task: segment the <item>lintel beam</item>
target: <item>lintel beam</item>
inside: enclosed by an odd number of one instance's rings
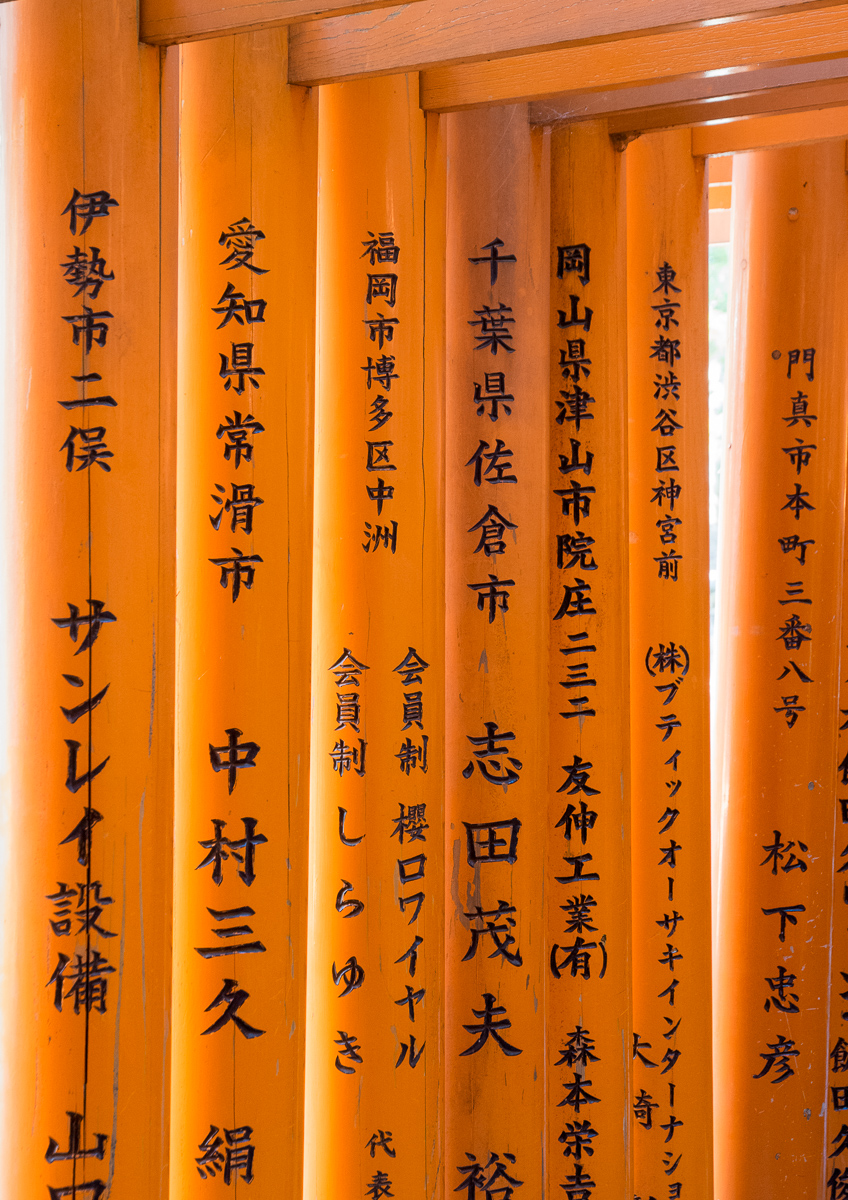
[[[424,71],[421,77],[422,106],[429,110],[446,111],[486,104],[536,100],[558,92],[592,92],[709,73],[756,69],[772,64],[831,59],[848,54],[848,3],[833,6],[778,14],[747,20],[646,34],[597,44],[574,46],[475,63],[445,66]]]
[[[544,125],[606,117],[612,133],[639,132],[754,115],[763,112],[784,112],[848,104],[848,58],[768,68],[756,71],[684,79],[597,92],[559,94],[529,105],[529,122]]]
[[[720,155],[842,138],[848,138],[848,106],[821,111],[768,115],[713,125],[700,126],[692,129],[692,153],[696,156]]]
[[[670,105],[639,111],[620,111],[611,115],[608,121],[610,133],[618,135],[687,126],[719,127],[716,122],[743,122],[747,118],[766,116],[774,117],[809,114],[812,110],[823,113],[833,109],[843,109],[848,101],[848,79],[802,86],[767,89],[726,97],[713,103],[699,102]],[[826,137],[839,136],[828,133]]]
[[[846,6],[831,0],[805,0],[791,5],[779,0],[652,0],[650,6],[639,0],[535,0],[421,0],[417,3],[361,14],[331,17],[298,25],[291,30],[289,82],[310,85],[372,75],[433,68],[556,49],[581,43],[603,43],[623,38],[634,39],[672,30],[696,29],[711,21],[706,34],[719,39],[744,35],[746,24],[769,15],[812,14],[836,7],[844,14]],[[565,84],[562,80],[550,90],[562,90]],[[645,16],[650,8],[650,24]]]
[[[590,96],[593,104],[580,103],[587,97],[575,97],[566,103],[560,96],[555,102],[544,102],[528,106],[530,124],[551,125],[604,117],[612,135],[635,134],[683,126],[695,126],[768,114],[784,114],[841,107],[848,103],[848,62],[840,61],[842,76],[836,79],[734,92],[725,96],[687,97],[672,89],[672,85],[660,85]]]
[[[344,13],[358,19],[369,10],[395,4],[395,0],[309,0],[140,0],[139,40],[153,44],[166,45],[192,41],[292,24],[321,17],[336,17]],[[407,0],[412,5],[419,0]]]

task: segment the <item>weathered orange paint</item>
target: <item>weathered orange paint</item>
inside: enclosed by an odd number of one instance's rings
[[[218,1127],[223,1156],[227,1149],[226,1131],[249,1125],[253,1131],[252,1196],[299,1196],[305,1003],[311,573],[311,505],[317,145],[317,100],[313,93],[285,85],[285,35],[274,30],[198,43],[181,50],[181,173],[178,563],[177,797],[175,827],[174,1036],[171,1110],[173,1195],[203,1197],[212,1185],[197,1168],[210,1127]],[[241,878],[248,864],[230,849],[216,886],[212,863],[201,868],[218,819],[223,836],[235,842],[246,835],[245,817],[255,821],[255,880]],[[229,792],[227,770],[213,772],[209,746],[226,747],[231,727],[260,748],[250,769],[239,769]],[[236,1016],[263,1033],[245,1038],[235,1025],[204,1033],[226,1011],[226,1001],[210,1009],[228,978],[248,995]],[[225,231],[245,217],[264,235],[241,266]],[[234,549],[260,559],[234,599],[233,578],[209,560],[231,556]],[[265,374],[251,378],[221,377],[222,355],[231,369],[235,344],[252,344],[251,363]],[[224,429],[237,411],[263,427],[245,434],[250,456],[240,459]],[[244,906],[254,911],[236,921],[252,930],[228,943],[212,930],[229,927],[212,913]],[[204,959],[195,948],[249,943],[259,940],[265,951]],[[239,498],[257,500],[249,533],[224,506]],[[240,294],[254,305],[228,320],[226,292]]]
[[[4,809],[3,1120],[4,1191],[30,1197],[100,1179],[116,1197],[166,1196],[173,706],[173,482],[164,468],[173,431],[167,343],[160,339],[160,299],[174,283],[173,263],[160,250],[160,135],[160,60],[157,52],[137,45],[136,5],[117,0],[37,1],[2,9],[4,112],[4,235],[11,261],[5,277],[4,328],[11,454],[4,480],[15,579],[6,616],[14,694],[8,721],[8,793]],[[76,247],[89,258],[98,246],[106,278],[96,296],[69,284],[62,269]],[[80,457],[66,470],[66,440],[72,427],[92,433],[100,426],[111,457],[86,467]],[[105,189],[119,204],[72,233],[67,206],[76,188],[82,195]],[[74,604],[85,619],[91,597],[114,616],[81,655],[87,624],[76,634],[55,624]],[[74,344],[68,316],[83,315],[82,304],[109,314],[104,344]],[[60,1155],[70,1153],[68,1111],[82,1116],[79,1149],[101,1153],[45,1161],[51,1137]],[[106,990],[87,1013],[84,991],[74,1012],[73,982],[99,984],[91,963],[96,952]],[[89,808],[95,813],[88,866],[73,835]],[[69,788],[67,740],[78,743],[75,782],[105,763],[88,785]],[[60,404],[107,394],[117,405],[65,409]],[[109,687],[89,716],[62,715]],[[66,923],[55,897],[63,880],[70,891]],[[53,973],[67,955],[58,1011]],[[87,894],[92,926],[84,932]]]
[[[540,875],[546,839],[546,812],[542,802],[547,777],[545,500],[547,469],[545,429],[547,392],[547,172],[544,139],[529,128],[523,106],[445,117],[447,130],[446,465],[446,861],[452,874],[445,916],[446,1193],[461,1185],[473,1153],[484,1172],[492,1154],[530,1193],[541,1194],[544,1185],[545,1023],[545,887]],[[474,863],[469,843],[484,844],[488,835],[467,825],[519,820],[516,862]],[[502,901],[514,908],[508,952],[521,960],[511,964],[485,935],[467,962],[475,929],[485,932],[486,920],[473,918],[474,908],[496,913]],[[509,308],[506,345],[493,354],[485,342],[484,306]],[[505,520],[503,554],[486,556],[480,524],[492,504]],[[489,994],[500,1009],[500,1037],[516,1052],[507,1056],[493,1037],[475,1034]],[[497,251],[517,260],[500,264],[493,284],[489,262],[471,263],[495,237],[505,243]],[[504,372],[506,408],[486,401],[486,372]],[[490,619],[490,599],[474,588],[493,577],[506,582]],[[486,722],[496,724],[495,755],[468,738],[486,738]],[[496,830],[499,855],[509,854],[512,828]],[[475,452],[506,456],[480,462],[479,485],[475,483]],[[511,779],[501,786],[483,774]],[[468,1055],[480,1036],[485,1044]]]
[[[643,1047],[633,1059],[633,1092],[644,1101],[634,1126],[634,1193],[666,1197],[672,1184],[682,1183],[681,1195],[712,1200],[710,943],[709,628],[707,313],[707,187],[703,160],[693,160],[685,130],[641,137],[627,149],[627,248],[629,373],[631,693],[632,768],[633,1028]],[[666,263],[677,273],[666,288],[658,274]],[[659,311],[666,300],[677,307]]]
[[[844,269],[848,199],[843,143],[741,154],[734,159],[733,304],[724,540],[718,637],[727,642],[719,694],[726,697],[717,911],[715,1037],[716,1091],[716,1194],[732,1200],[758,1192],[810,1200],[825,1194],[825,1181],[848,1166],[847,1152],[838,1150],[844,1114],[834,1108],[830,1086],[842,1083],[843,1075],[828,1072],[828,1056],[845,1026],[836,1010],[843,985],[845,915],[839,871],[845,839],[837,804],[837,702],[840,680],[848,402],[844,369],[848,299]],[[762,914],[781,905],[802,905],[780,941],[780,916]],[[803,360],[789,368],[788,350],[815,348],[811,380]],[[768,1056],[781,1037],[790,1043],[785,1060],[791,1075]],[[794,536],[813,543],[804,548],[783,551],[779,539]],[[781,966],[794,979],[781,993],[767,981],[778,980]],[[799,439],[810,448],[808,461],[791,461]],[[802,706],[790,728],[789,695]],[[785,627],[794,614],[800,625],[797,641]],[[812,509],[786,507],[797,493]]]
[[[424,340],[424,196],[425,120],[418,106],[417,76],[401,76],[321,89],[319,106],[318,373],[316,428],[312,764],[305,1163],[305,1195],[360,1200],[377,1174],[388,1175],[394,1195],[438,1195],[440,1182],[442,867],[443,692],[442,535],[438,450],[441,434],[438,390],[425,392],[425,366],[439,351]],[[381,295],[377,275],[396,275],[396,295]],[[404,705],[419,692],[424,715],[404,717]],[[398,669],[412,652],[427,665]],[[381,388],[377,362],[392,357],[387,373]],[[392,1155],[380,1145],[380,1131],[391,1134]],[[343,772],[338,769],[350,749],[358,755]],[[377,499],[380,479],[394,494]],[[359,666],[345,673],[346,650]],[[379,240],[392,233],[397,253]],[[398,324],[372,326],[382,316]],[[415,827],[396,824],[404,814]]]
[[[551,276],[550,533],[544,552],[550,569],[550,724],[548,937],[557,963],[562,963],[579,941],[597,944],[590,956],[588,977],[565,966],[558,980],[550,976],[547,1028],[549,1188],[576,1175],[575,1158],[562,1158],[567,1123],[589,1118],[596,1135],[594,1156],[581,1164],[601,1194],[628,1195],[632,1193],[630,875],[630,778],[627,474],[625,201],[622,156],[615,149],[603,122],[554,129],[551,140]],[[566,365],[575,339],[583,339],[586,368]],[[597,1103],[573,1104],[576,1078]],[[578,873],[600,877],[584,884],[561,882]],[[568,247],[589,247],[588,261],[568,255]],[[575,315],[584,322],[590,310],[589,329],[565,324]],[[561,613],[567,590],[584,586]],[[572,482],[595,491],[574,493]],[[592,856],[580,865],[573,860],[584,854]]]

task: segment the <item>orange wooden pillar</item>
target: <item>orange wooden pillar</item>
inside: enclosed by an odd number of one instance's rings
[[[596,1186],[598,1194],[630,1195],[632,1179],[631,1128],[630,786],[626,355],[625,222],[623,161],[602,122],[554,128],[551,149],[551,284],[550,531],[545,552],[550,569],[550,730],[548,916],[550,959],[547,1066],[549,1189],[559,1183],[571,1196]]]
[[[476,1191],[521,1185],[533,1195],[544,1189],[545,1030],[545,919],[543,875],[547,818],[541,800],[547,779],[545,502],[547,467],[545,427],[547,391],[547,175],[542,135],[530,130],[524,105],[447,117],[446,478],[446,859],[453,873],[446,913],[445,1018],[446,1108],[445,1189],[449,1194],[473,1181]]]
[[[692,159],[688,130],[643,136],[627,149],[627,247],[629,372],[632,802],[634,1195],[675,1200],[712,1200],[709,705],[709,602],[707,388],[707,189],[703,160]]]
[[[311,581],[311,505],[317,137],[317,96],[285,84],[286,36],[277,30],[197,43],[181,50],[181,137],[178,589],[179,660],[175,843],[174,1014],[171,1188],[175,1197],[204,1196],[214,1184],[249,1185],[256,1196],[299,1196],[305,997]]]
[[[160,173],[160,55],[137,42],[137,5],[119,0],[37,1],[3,8],[4,226],[12,266],[5,283],[4,321],[11,442],[5,513],[16,575],[6,626],[14,631],[9,666],[16,690],[7,725],[9,800],[4,823],[3,1122],[4,1192],[21,1196],[152,1198],[166,1196],[173,706],[173,488],[165,449],[173,440],[170,342],[160,334],[160,299],[174,284],[173,245],[159,245],[170,228]]]
[[[848,853],[848,652],[848,592],[845,585],[848,574],[848,539],[843,532],[841,603],[840,659],[836,692],[831,699],[838,711],[835,768],[836,796],[834,806],[835,841],[833,859],[833,920],[830,944],[829,987],[828,1104],[832,1126],[831,1137],[842,1129],[842,1103],[848,1103],[845,1080],[848,1069],[848,942],[848,870],[844,869]],[[836,1162],[841,1153],[826,1168],[826,1185],[832,1188],[838,1200],[840,1189],[848,1196],[848,1161]]]
[[[717,637],[726,643],[719,694],[725,707],[716,955],[716,1194],[727,1200],[753,1195],[839,1196],[848,1178],[845,1033],[840,992],[844,991],[846,908],[842,892],[845,838],[836,772],[842,602],[846,472],[846,282],[844,269],[848,199],[843,142],[741,155],[734,160],[733,327],[738,331],[731,355],[723,572],[726,590]]]
[[[322,88],[319,102],[318,369],[316,428],[312,767],[305,1163],[304,1195],[346,1198],[435,1194],[441,1163],[439,1140],[442,904],[442,671],[441,514],[437,452],[440,427],[438,395],[424,394],[424,184],[425,120],[419,108],[416,75]]]

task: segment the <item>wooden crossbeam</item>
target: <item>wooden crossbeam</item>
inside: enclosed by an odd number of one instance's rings
[[[721,44],[737,30],[742,38],[746,24],[771,14],[820,13],[832,7],[845,11],[845,4],[807,0],[789,6],[780,0],[651,0],[650,6],[640,0],[455,0],[422,0],[418,3],[359,15],[338,16],[294,26],[290,39],[290,82],[310,85],[361,76],[413,70],[535,52],[581,42],[597,42],[638,37],[715,22],[705,33]],[[806,53],[826,55],[832,52],[822,44]],[[547,90],[562,90],[567,84],[561,79]]]
[[[613,132],[644,131],[752,115],[761,112],[793,111],[848,103],[848,58],[844,58],[709,76],[694,77],[599,92],[563,93],[529,104],[530,123],[542,125],[606,117]]]
[[[493,103],[531,100],[565,90],[576,92],[608,89],[709,72],[751,69],[769,64],[836,57],[848,53],[848,3],[830,7],[759,17],[755,19],[652,34],[593,45],[583,45],[470,64],[445,66],[422,72],[421,84],[422,107],[441,111]]]
[[[721,155],[751,150],[770,148],[848,137],[848,106],[823,111],[763,116],[721,124],[695,127],[692,131],[692,153],[697,156]]]
[[[604,117],[612,134],[621,135],[685,126],[694,126],[760,115],[790,113],[841,107],[848,103],[848,60],[837,60],[841,75],[831,80],[816,80],[775,87],[736,92],[725,96],[686,96],[685,83],[710,81],[681,81],[671,85],[657,85],[571,98],[540,102],[529,106],[529,118],[532,124],[548,125]],[[752,84],[752,73],[738,78],[745,84]]]
[[[393,4],[397,0],[349,0],[345,3],[334,0],[216,0],[140,0],[139,35],[141,41],[162,45],[172,44],[290,24],[311,19],[349,14],[357,18],[366,11]],[[415,4],[419,0],[407,0]]]
[[[811,110],[822,111],[844,107],[848,101],[848,78],[837,81],[762,90],[731,96],[713,103],[701,102],[672,105],[637,111],[617,111],[609,117],[610,133],[623,134],[686,126],[714,126],[718,121],[738,120],[760,116],[802,115]]]

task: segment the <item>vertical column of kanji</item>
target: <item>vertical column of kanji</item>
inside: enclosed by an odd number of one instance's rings
[[[628,330],[629,357],[632,812],[634,1186],[635,1194],[671,1200],[712,1197],[709,731],[709,578],[707,471],[707,202],[703,160],[692,159],[688,132],[643,136],[627,150]]]
[[[286,32],[276,30],[185,46],[181,66],[181,207],[178,519],[178,620],[180,640],[175,841],[174,1012],[171,1187],[175,1195],[204,1197],[211,1188],[249,1183],[257,1196],[299,1196],[305,997],[311,506],[317,136],[317,95],[285,84]]]
[[[424,395],[424,198],[425,120],[418,106],[417,76],[402,76],[321,89],[319,113],[319,367],[317,392],[311,852],[305,1194],[349,1198],[434,1194],[439,1170],[440,964],[442,908],[442,624],[438,393]]]
[[[738,156],[734,164],[734,315],[733,326],[741,331],[732,350],[732,390],[728,433],[723,574],[728,589],[717,636],[728,643],[720,695],[726,707],[716,950],[716,1191],[728,1200],[752,1194],[841,1197],[848,1189],[848,1118],[842,1072],[846,1066],[842,997],[846,915],[841,886],[845,835],[837,805],[838,714],[848,401],[844,368],[848,326],[848,284],[843,266],[848,248],[848,191],[842,142]]]
[[[601,122],[554,129],[551,152],[551,465],[549,542],[551,655],[550,682],[549,876],[553,881],[548,899],[551,980],[548,1022],[548,1147],[552,1187],[559,1183],[570,1200],[578,1200],[593,1188],[611,1195],[631,1194],[630,1061],[621,1049],[631,1045],[629,708],[627,468],[625,218],[622,159]]]
[[[848,610],[845,581],[848,576],[848,541],[843,534],[843,558],[841,604],[840,663],[835,696],[839,713],[836,749],[836,796],[834,806],[835,843],[833,891],[833,914],[829,968],[828,1105],[834,1127],[831,1136],[846,1122],[845,1134],[848,1135],[848,1048],[848,878],[848,735]],[[836,1200],[848,1199],[848,1161],[829,1163],[826,1169],[826,1181]]]
[[[11,660],[16,692],[11,721],[11,787],[6,832],[11,845],[4,945],[15,972],[12,995],[4,993],[3,1189],[10,1195],[84,1198],[164,1196],[167,1188],[167,1037],[170,911],[172,569],[160,560],[163,509],[172,516],[173,490],[162,472],[170,415],[161,378],[159,286],[167,287],[171,269],[160,264],[160,53],[138,45],[136,4],[122,0],[36,0],[2,12],[8,57],[6,216],[16,266],[11,274],[9,403],[14,416],[16,498],[12,514],[16,591],[7,626],[15,632]]]
[[[547,470],[547,232],[546,145],[540,132],[531,133],[524,105],[447,117],[446,486],[446,857],[453,875],[446,919],[446,1190],[501,1191],[523,1186],[540,1195],[544,1187],[545,1011],[544,859],[546,818],[541,799],[547,779],[547,747],[545,505]]]

